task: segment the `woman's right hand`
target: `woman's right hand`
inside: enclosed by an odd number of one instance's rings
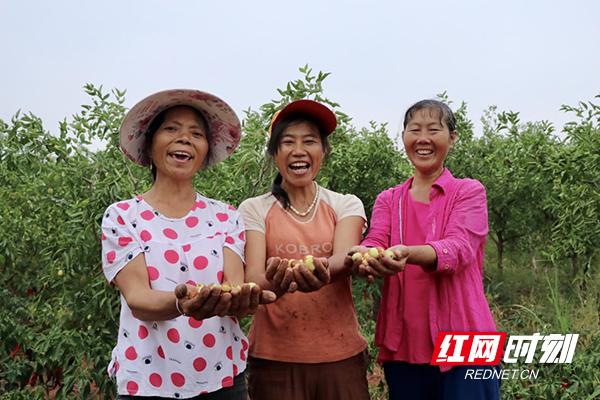
[[[197,320],[201,320],[215,316],[226,316],[231,305],[232,297],[231,293],[227,292],[222,292],[221,288],[217,285],[213,286],[204,286],[198,290],[195,286],[184,284],[179,284],[175,289],[175,295],[180,309],[186,316],[190,316]]]
[[[362,259],[358,260],[355,260],[351,257],[356,253],[363,253],[367,252],[368,248],[364,246],[357,245],[350,248],[346,257],[344,261],[344,265],[352,272],[350,273],[366,278],[369,283],[373,283],[375,280],[375,275],[371,274],[368,270],[367,266],[362,263]]]
[[[265,278],[271,283],[273,290],[276,294],[279,297],[287,292],[291,293],[297,290],[297,285],[294,279],[293,269],[289,265],[289,260],[284,258],[284,259],[277,257],[272,257],[267,260],[267,263],[265,273]]]

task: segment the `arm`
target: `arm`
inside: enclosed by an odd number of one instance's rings
[[[218,315],[224,315],[229,308],[231,297],[229,293],[222,293],[218,287],[212,288],[204,287],[199,294],[192,299],[185,298],[188,290],[195,292],[195,288],[191,286],[178,285],[175,291],[171,292],[155,290],[150,287],[145,260],[142,254],[140,254],[119,271],[113,281],[123,295],[134,317],[146,321],[157,321],[173,319],[181,315],[176,305],[179,301],[179,307],[185,314],[193,317],[198,320]]]
[[[244,283],[244,269],[242,260],[239,255],[230,249],[226,247],[223,249],[224,261],[224,276],[223,281],[228,283],[233,286],[240,285]]]
[[[278,297],[289,291],[294,291],[296,286],[293,280],[293,274],[291,269],[287,265],[287,260],[282,260],[275,258],[269,260],[269,267],[270,273],[268,277],[266,271],[266,241],[265,234],[261,232],[252,230],[246,230],[246,261],[245,282],[255,282],[260,288],[272,291],[276,293]]]
[[[478,181],[471,181],[458,196],[452,209],[442,238],[423,245],[408,246],[400,245],[391,248],[400,260],[392,260],[386,257],[382,258],[380,263],[375,260],[369,261],[369,265],[381,275],[394,274],[403,270],[406,263],[419,265],[426,271],[431,272],[452,274],[458,270],[472,264],[479,246],[484,242],[488,231],[486,199],[484,187]]]
[[[437,260],[434,270],[438,273],[445,273],[452,274],[463,268],[470,266],[474,263],[478,249],[485,241],[488,231],[487,208],[485,189],[479,181],[469,180],[460,191],[451,210],[450,215],[441,239],[426,243],[435,251]]]
[[[362,246],[371,247],[380,247],[387,248],[390,246],[391,236],[391,222],[390,218],[392,209],[393,189],[388,189],[378,195],[374,204],[371,217],[369,230],[367,235],[361,243]]]
[[[158,321],[172,319],[180,315],[176,308],[175,302],[176,298],[174,292],[160,291],[151,289],[147,272],[145,259],[143,254],[139,254],[119,271],[113,281],[123,295],[134,316],[140,320],[149,321]]]
[[[328,260],[331,277],[332,280],[342,276],[344,277],[350,274],[351,271],[345,263],[345,259],[349,250],[351,247],[360,243],[362,227],[364,223],[363,217],[353,216],[342,219],[337,225],[335,230],[333,248],[333,254]]]

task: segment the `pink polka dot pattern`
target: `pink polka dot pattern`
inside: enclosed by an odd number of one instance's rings
[[[193,262],[195,268],[199,270],[201,270],[205,269],[208,265],[208,260],[206,257],[202,256],[199,256],[195,258]]]
[[[203,338],[203,342],[205,346],[210,348],[214,346],[216,342],[215,337],[215,336],[209,333],[210,334],[206,334]]]
[[[162,346],[158,346],[157,350],[157,354],[158,354],[160,358],[165,359],[165,356]]]
[[[173,229],[167,228],[163,230],[163,232],[164,236],[170,239],[174,239],[173,240],[177,239],[178,235]]]
[[[202,326],[203,322],[202,320],[196,320],[195,318],[191,317],[189,317],[189,321],[188,322],[191,327],[195,329],[199,328]]]
[[[134,347],[132,346],[129,346],[125,352],[125,355],[128,360],[135,360],[137,357],[137,353]]]
[[[152,266],[147,266],[147,268],[149,279],[150,281],[154,281],[158,279],[160,276],[158,269]]]
[[[143,340],[147,338],[149,334],[148,330],[144,325],[140,325],[138,331],[138,337]]]
[[[172,342],[174,343],[178,343],[180,341],[180,337],[178,329],[172,328],[168,330],[167,335],[168,339]]]
[[[118,240],[118,242],[119,246],[124,247],[128,245],[129,243],[133,241],[134,240],[130,237],[120,237]]]
[[[128,381],[126,386],[128,394],[132,396],[137,394],[139,388],[138,384],[134,381]]]
[[[245,236],[242,224],[236,224],[240,214],[231,206],[198,196],[192,210],[183,218],[165,218],[139,197],[114,204],[103,214],[102,231],[102,263],[104,272],[111,281],[118,272],[141,251],[146,264],[149,285],[154,289],[172,292],[177,284],[184,283],[193,286],[198,282],[207,285],[223,282],[223,245],[242,255]],[[118,392],[152,396],[195,394],[233,385],[233,379],[245,366],[248,350],[243,340],[247,340],[236,319],[227,316],[198,320],[192,317],[179,316],[166,321],[144,322],[136,318],[125,302],[121,309],[119,332],[128,332],[118,336],[117,351],[111,370],[117,377]],[[207,386],[198,383],[208,382]]]
[[[224,387],[224,388],[233,386],[233,378],[234,377],[228,376],[224,378],[223,377],[222,383],[222,387]]]
[[[140,239],[141,237],[142,241],[147,242],[151,240],[152,238],[152,236],[150,232],[146,230],[142,230],[140,234]]]
[[[171,376],[171,380],[174,386],[181,387],[185,385],[185,377],[180,373],[172,373]]]
[[[193,366],[196,371],[201,372],[205,369],[207,364],[205,359],[201,357],[197,357],[193,362]]]
[[[216,215],[218,220],[222,222],[227,221],[229,219],[229,215],[225,213],[217,213]]]
[[[153,212],[149,210],[145,210],[147,211],[144,211],[140,214],[143,219],[147,221],[148,221],[152,220],[155,216]]]
[[[174,264],[178,262],[179,260],[179,256],[177,252],[173,250],[168,250],[164,252],[164,257],[166,261],[172,264]]]
[[[189,216],[191,217],[186,218],[185,222],[188,227],[191,228],[195,227],[198,223],[199,222],[198,218],[194,216]]]
[[[157,387],[157,388],[162,386],[162,377],[157,373],[152,373],[149,377],[149,381],[152,386]]]

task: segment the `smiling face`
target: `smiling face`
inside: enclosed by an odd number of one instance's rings
[[[449,151],[456,139],[457,135],[456,131],[450,131],[439,111],[431,108],[424,108],[415,112],[407,123],[403,133],[403,141],[406,153],[409,159],[415,168],[416,172],[426,176],[438,174],[443,170],[444,163]]]
[[[315,124],[308,122],[293,122],[288,125],[281,134],[278,146],[274,156],[274,160],[280,173],[283,178],[283,184],[291,186],[300,187],[311,185],[313,180],[317,175],[320,170],[325,151],[318,128]]]
[[[205,161],[209,151],[209,146],[207,136],[208,129],[206,123],[197,110],[187,106],[176,106],[166,111],[163,119],[152,137],[151,152],[151,158],[157,172],[157,179],[191,180],[196,173],[205,165]]]

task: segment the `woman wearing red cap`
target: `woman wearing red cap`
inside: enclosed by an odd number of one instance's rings
[[[279,172],[269,193],[244,201],[240,208],[246,224],[246,279],[276,292],[279,298],[275,303],[258,307],[250,332],[249,391],[252,400],[369,399],[365,355],[366,342],[360,334],[352,298],[349,268],[344,267],[344,258],[349,248],[359,243],[366,220],[363,204],[356,196],[339,194],[319,186],[315,180],[328,149],[328,137],[336,128],[335,114],[326,106],[311,100],[299,100],[289,104],[276,114],[271,125],[267,151],[274,160]]]
[[[102,257],[103,271],[108,281],[118,287],[121,294],[121,305],[117,343],[113,351],[108,371],[110,376],[115,379],[119,398],[143,397],[160,398],[229,399],[246,400],[245,371],[248,343],[235,318],[255,311],[261,295],[260,287],[243,283],[244,241],[244,227],[239,213],[231,206],[196,193],[191,183],[196,173],[227,158],[236,149],[240,136],[240,123],[232,109],[220,99],[210,94],[194,90],[170,90],[151,95],[134,106],[125,117],[120,130],[121,149],[135,163],[151,168],[154,180],[150,189],[143,194],[111,205],[106,211],[102,223]],[[263,292],[262,301],[274,301],[274,293]],[[225,282],[234,287],[230,292],[221,284]]]

